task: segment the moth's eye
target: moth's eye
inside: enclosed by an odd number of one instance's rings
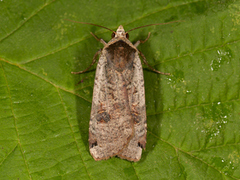
[[[128,40],[129,38],[129,34],[127,32],[126,37]]]
[[[113,39],[115,37],[115,33],[113,32],[111,36]]]

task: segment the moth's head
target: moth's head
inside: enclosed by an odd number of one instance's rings
[[[117,31],[112,33],[112,38],[120,38],[118,37],[127,38],[128,40],[129,36],[128,33],[126,33],[122,25],[120,25],[117,30]]]

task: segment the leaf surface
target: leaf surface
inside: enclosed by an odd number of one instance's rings
[[[240,36],[239,32],[240,24],[240,0],[225,0],[201,1],[194,0],[154,1],[102,1],[70,1],[50,0],[46,1],[14,0],[10,1],[2,0],[0,4],[0,165],[0,179],[177,179],[200,180],[204,179],[221,180],[240,179],[240,105],[239,101],[240,77]],[[78,75],[72,75],[71,71],[81,71],[85,69],[91,64],[93,56],[103,46],[90,35],[90,31],[106,41],[110,40],[111,32],[98,27],[70,22],[65,19],[98,24],[116,30],[119,25],[123,25],[126,30],[147,24],[168,22],[182,20],[182,22],[159,26],[153,26],[140,29],[130,32],[130,40],[134,42],[146,38],[149,31],[152,37],[145,43],[140,45],[139,49],[145,56],[149,64],[159,71],[172,73],[170,76],[156,74],[144,66],[144,72],[148,126],[147,145],[140,161],[135,163],[120,159],[115,157],[105,161],[94,161],[89,152],[88,145],[88,131],[96,64],[89,72]]]

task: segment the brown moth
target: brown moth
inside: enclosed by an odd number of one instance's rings
[[[163,73],[156,70],[147,64],[146,59],[142,53],[136,48],[140,43],[144,43],[149,37],[150,33],[145,41],[138,40],[134,45],[128,40],[129,34],[124,29],[122,25],[120,25],[116,32],[112,31],[112,39],[107,43],[102,39],[97,38],[94,34],[91,33],[94,37],[104,45],[104,48],[99,50],[95,55],[91,64],[88,68],[83,71],[71,73],[78,74],[86,72],[96,61],[97,56],[101,53],[96,71],[92,102],[92,106],[89,127],[89,147],[91,155],[96,161],[106,159],[115,156],[132,161],[139,161],[141,157],[142,151],[146,146],[146,139],[147,129],[146,116],[145,95],[143,71],[141,61],[138,55],[141,55],[144,63],[146,64],[154,71],[161,74],[169,75],[169,73]],[[78,23],[94,25],[101,27],[101,26],[89,23],[78,22]],[[143,27],[161,24],[150,24]],[[161,23],[165,25],[169,23]],[[129,31],[131,31],[138,28],[135,28]],[[104,28],[110,30],[110,29],[103,27]]]

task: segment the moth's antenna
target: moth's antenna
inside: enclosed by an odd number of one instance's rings
[[[99,25],[91,23],[81,22],[71,20],[67,19],[63,19],[69,21],[76,23],[87,24],[91,25],[96,26],[107,29],[108,30],[114,32],[112,33],[116,33],[116,32],[106,27]]]
[[[141,28],[151,26],[158,25],[162,25],[174,23],[179,22],[184,22],[181,20],[177,20],[179,21],[175,21],[164,23],[159,23],[146,25],[134,28],[126,32],[126,34],[131,31]]]

